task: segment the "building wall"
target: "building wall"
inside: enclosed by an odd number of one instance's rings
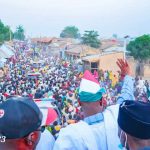
[[[123,60],[124,56],[123,52],[119,52],[119,53],[108,54],[103,56],[100,56],[99,61],[99,70],[101,70],[101,69],[105,71],[105,70],[112,71],[114,72],[112,73],[118,73],[116,72],[120,69],[119,68],[116,63],[116,62],[118,58],[122,58]],[[135,58],[132,57],[128,57],[126,58],[129,64],[130,65],[133,72],[133,75],[135,78],[136,74],[136,69],[138,65],[137,61],[133,59]],[[150,79],[150,64],[143,64],[144,67],[142,67],[143,73],[142,73],[144,78],[146,79]],[[90,64],[91,65],[89,62],[88,62],[84,61],[84,70],[88,69],[89,71],[91,68]]]
[[[122,57],[122,60],[124,56],[123,52],[117,52],[119,53],[107,54],[105,55],[100,57],[99,67],[100,71],[101,69],[104,70],[113,71],[113,73],[117,73],[117,72],[119,69],[116,63],[117,59],[120,58],[121,59]]]

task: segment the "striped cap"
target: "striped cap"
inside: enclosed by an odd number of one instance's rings
[[[83,102],[95,102],[101,100],[103,93],[106,93],[105,89],[100,87],[100,84],[99,83],[94,77],[90,71],[86,70],[80,84],[79,95],[80,101]]]

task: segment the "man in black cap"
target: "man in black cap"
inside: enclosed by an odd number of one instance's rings
[[[33,100],[27,97],[11,97],[1,104],[0,105],[0,149],[5,150],[35,150],[33,149],[39,150],[43,150],[41,149],[48,150],[46,149],[51,150],[53,146],[54,142],[54,139],[50,133],[46,130],[44,131],[42,126],[41,128],[42,120],[42,114],[40,110]],[[42,133],[40,132],[45,131]]]
[[[125,147],[126,149],[133,150],[150,150],[150,115],[149,117],[150,111],[150,103],[146,103],[144,102],[127,100],[122,103],[119,108],[118,123],[120,130],[119,129],[119,134],[120,140],[122,144],[121,147]]]

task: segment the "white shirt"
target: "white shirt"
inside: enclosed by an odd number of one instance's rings
[[[138,87],[139,85],[139,88],[143,88],[144,86],[144,80],[139,80],[138,84],[139,83]]]
[[[41,132],[41,136],[38,144],[36,148],[36,150],[52,150],[55,142],[55,140],[51,133],[46,129],[45,130],[42,134]]]

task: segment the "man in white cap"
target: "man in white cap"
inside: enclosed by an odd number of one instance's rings
[[[61,130],[58,138],[54,146],[54,150],[67,150],[65,149],[72,150],[119,150],[120,141],[118,137],[118,126],[117,121],[119,106],[124,100],[134,100],[133,91],[133,80],[131,76],[131,70],[127,62],[120,59],[116,62],[121,70],[121,75],[124,76],[124,83],[120,97],[118,99],[118,104],[108,107],[104,112],[103,110],[103,106],[101,105],[102,97],[104,90],[100,88],[100,86],[98,82],[92,75],[89,71],[85,72],[81,82],[80,87],[79,93],[80,103],[84,113],[84,120],[76,124],[70,125],[65,128]]]

